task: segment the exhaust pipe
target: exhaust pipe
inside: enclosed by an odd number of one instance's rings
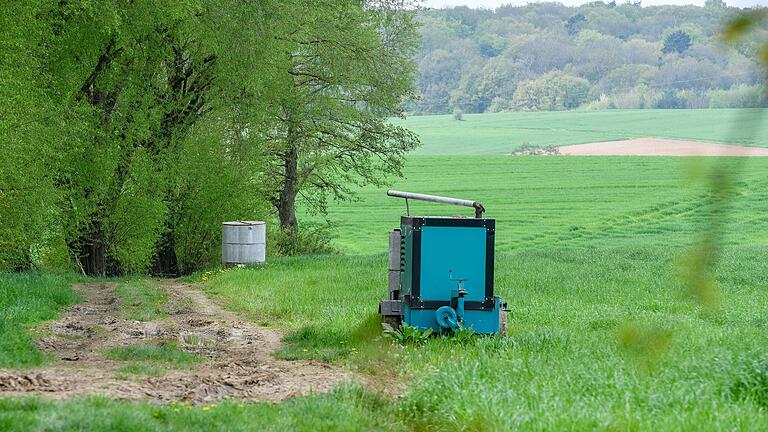
[[[485,212],[485,208],[480,202],[476,201],[439,196],[392,190],[387,190],[387,196],[397,197],[406,199],[406,206],[408,198],[409,199],[441,203],[460,206],[471,207],[475,209],[475,218],[482,218],[482,214]]]

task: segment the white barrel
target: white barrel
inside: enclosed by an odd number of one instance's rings
[[[222,264],[225,266],[236,264],[263,264],[266,259],[266,223],[262,221],[231,221],[222,223]]]

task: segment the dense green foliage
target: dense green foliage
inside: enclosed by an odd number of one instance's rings
[[[710,2],[707,6],[661,6],[641,7],[640,2],[612,3],[596,1],[572,8],[558,3],[532,3],[520,6],[506,5],[493,10],[462,7],[426,11],[421,14],[423,46],[417,58],[420,73],[419,86],[422,98],[410,105],[411,112],[448,114],[456,107],[468,113],[526,110],[566,109],[579,105],[596,109],[621,108],[704,108],[723,105],[712,101],[712,92],[750,92],[751,98],[734,100],[727,107],[765,107],[765,96],[760,86],[761,76],[757,63],[765,28],[757,26],[754,34],[732,46],[723,45],[721,32],[726,21],[736,16],[741,10]],[[586,80],[587,90],[569,94],[569,103],[550,103],[552,91],[540,84],[543,80],[556,87],[565,87],[575,80]],[[672,106],[663,99],[665,93],[674,94],[681,102]]]
[[[50,2],[40,0],[10,4],[0,10],[0,86],[4,103],[0,113],[0,140],[4,157],[0,169],[0,269],[73,268],[76,264],[86,273],[95,275],[152,272],[159,274],[188,273],[218,261],[221,221],[237,219],[271,219],[293,211],[298,193],[322,212],[326,196],[343,196],[347,185],[380,182],[384,175],[398,172],[402,154],[416,145],[415,136],[386,119],[400,114],[402,102],[413,94],[412,56],[418,40],[409,5],[399,1],[351,2],[332,0],[294,3],[191,0],[176,2],[137,1],[93,2],[86,0]]]
[[[557,146],[646,137],[654,137],[727,143],[759,147],[768,147],[768,122],[764,121],[766,109],[741,110],[737,109],[722,110],[615,110],[596,112],[544,112],[463,114],[463,121],[455,121],[450,115],[432,116],[415,116],[397,122],[419,134],[422,146],[413,153],[419,155],[498,155],[509,154],[526,144],[537,147]]]
[[[267,168],[278,188],[269,198],[277,210],[280,226],[286,236],[282,249],[285,254],[302,253],[296,214],[296,202],[299,197],[304,205],[320,213],[324,212],[329,197],[339,200],[352,198],[351,187],[362,184],[384,184],[388,175],[399,175],[405,153],[418,145],[418,140],[410,131],[388,121],[388,117],[403,117],[403,102],[413,98],[415,93],[413,78],[415,71],[412,59],[419,41],[411,11],[403,12],[400,8],[408,8],[410,1],[387,0],[367,2],[324,2],[308,1],[288,12],[293,27],[287,35],[277,37],[286,41],[285,51],[290,54],[284,67],[290,80],[284,81],[274,105],[268,108],[278,123],[266,134],[272,141],[274,162]]]
[[[684,30],[676,30],[665,37],[661,53],[668,54],[675,52],[682,55],[692,44],[691,37]]]
[[[61,307],[77,302],[79,298],[69,286],[72,281],[71,277],[57,275],[37,273],[0,273],[0,368],[9,367],[22,367],[39,366],[44,360],[44,356],[33,345],[28,330],[29,326],[43,320],[53,319]]]

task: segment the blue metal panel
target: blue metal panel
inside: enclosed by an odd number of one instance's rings
[[[421,245],[420,296],[423,300],[451,300],[451,290],[456,288],[458,282],[450,280],[448,272],[452,272],[454,278],[468,279],[464,283],[464,288],[468,293],[465,300],[484,300],[485,296],[486,262],[486,229],[482,227],[456,227],[424,226],[422,230]]]

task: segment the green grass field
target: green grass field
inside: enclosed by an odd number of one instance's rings
[[[625,110],[591,111],[535,112],[526,113],[510,112],[487,114],[465,114],[462,121],[454,120],[452,115],[428,116],[415,116],[394,122],[411,129],[421,137],[423,146],[415,151],[415,155],[493,155],[508,154],[524,144],[541,147],[566,145],[652,136],[666,138],[711,141],[762,147],[768,147],[768,124],[762,120],[766,109],[706,109],[702,110]]]
[[[496,287],[511,309],[509,334],[506,338],[480,337],[463,342],[437,337],[422,346],[401,347],[379,338],[377,303],[386,295],[386,235],[406,209],[403,200],[386,197],[384,189],[363,188],[360,201],[330,207],[342,255],[271,258],[267,267],[215,273],[202,284],[206,292],[249,320],[290,329],[280,358],[331,360],[382,380],[407,384],[405,393],[395,401],[353,385],[331,393],[294,399],[280,405],[227,402],[215,407],[158,406],[91,399],[57,402],[36,399],[0,400],[0,430],[289,430],[603,430],[608,431],[767,430],[768,414],[768,158],[508,157],[487,155],[505,152],[491,130],[469,157],[459,155],[462,140],[478,142],[471,132],[453,130],[442,151],[424,135],[423,154],[444,152],[453,156],[412,156],[406,165],[406,178],[394,182],[393,188],[481,200],[497,223]],[[643,126],[637,112],[500,114],[477,116],[477,122],[528,115],[532,137],[549,122],[563,127],[541,132],[550,139],[582,140],[575,129],[586,130],[585,141],[622,138],[606,134],[626,128],[631,133],[717,141],[730,135],[722,124],[730,124],[737,112],[644,111],[654,123]],[[703,304],[685,274],[695,268],[684,265],[690,247],[711,233],[705,229],[715,216],[727,222],[714,268],[707,270],[716,287],[712,302]],[[714,169],[729,173],[733,188],[726,213],[713,213],[708,181]],[[412,214],[471,215],[471,209],[411,202]],[[453,119],[434,117],[407,120],[438,131]],[[21,285],[25,276],[1,275],[0,283]],[[742,135],[747,145],[768,145],[762,141]],[[459,126],[473,127],[473,115]]]
[[[730,229],[727,241],[734,244],[768,244],[766,225],[768,205],[768,158],[668,158],[646,157],[543,157],[422,156],[410,158],[405,171],[405,178],[394,181],[392,188],[403,190],[479,200],[488,208],[486,216],[497,219],[497,251],[509,251],[567,246],[586,247],[621,246],[684,246],[691,243],[706,213],[707,191],[707,176],[717,165],[732,173],[738,195],[733,201],[733,212],[729,215]],[[330,218],[337,226],[337,248],[349,254],[377,253],[386,251],[386,233],[399,225],[399,217],[406,212],[404,200],[388,197],[385,188],[365,188],[360,195],[360,201],[330,206]],[[420,202],[410,202],[411,213],[418,215],[472,215],[472,209]]]
[[[422,348],[407,348],[393,357],[371,342],[377,301],[385,295],[386,235],[404,211],[404,201],[386,197],[383,189],[364,189],[361,202],[335,206],[331,218],[339,222],[339,248],[353,254],[336,257],[309,257],[274,260],[266,269],[229,272],[208,282],[210,292],[247,316],[294,329],[283,357],[342,361],[366,371],[396,370],[413,384],[397,405],[398,420],[418,430],[758,430],[768,426],[768,336],[766,332],[768,233],[767,160],[727,158],[414,157],[408,162],[407,177],[394,187],[481,200],[497,220],[496,280],[499,293],[510,301],[511,319],[508,339],[483,338],[460,347],[450,340],[435,339]],[[711,273],[718,286],[716,308],[704,307],[687,287],[683,262],[689,248],[707,235],[705,228],[714,216],[728,220],[719,263]],[[715,168],[730,174],[734,189],[727,214],[712,214],[707,180]],[[414,214],[469,214],[472,210],[412,202]]]

